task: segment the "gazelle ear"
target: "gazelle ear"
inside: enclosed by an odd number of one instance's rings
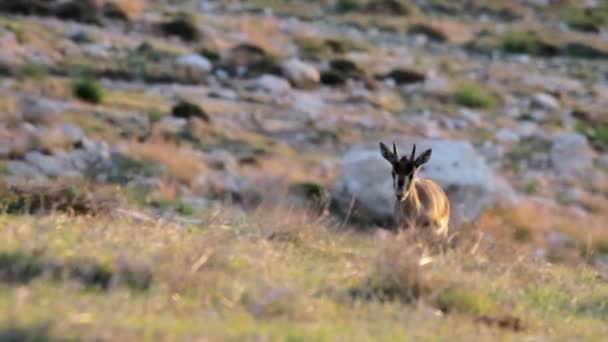
[[[392,152],[389,149],[384,143],[380,142],[379,144],[381,153],[384,158],[391,163],[394,163],[396,160],[396,155]]]
[[[416,157],[415,163],[416,167],[419,167],[429,161],[433,150],[429,149],[424,152],[417,158]]]

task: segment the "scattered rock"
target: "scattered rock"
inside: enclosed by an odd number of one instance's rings
[[[261,89],[270,93],[279,95],[288,93],[291,89],[290,83],[286,80],[280,77],[266,74],[262,76],[256,80],[255,85],[258,89]]]
[[[426,20],[428,21],[415,23],[409,26],[408,31],[409,34],[421,34],[435,41],[445,43],[464,44],[470,41],[474,37],[467,27],[454,21],[444,20]]]
[[[206,58],[200,55],[196,54],[190,54],[181,56],[176,59],[176,65],[180,68],[184,69],[189,72],[197,73],[206,74],[212,71],[213,66],[211,62]]]
[[[308,89],[313,88],[320,82],[320,75],[318,70],[313,66],[294,58],[295,59],[290,59],[283,64],[283,72],[287,78],[291,81],[294,86],[298,88]]]
[[[592,152],[585,137],[577,133],[567,132],[557,135],[553,140],[550,153],[551,163],[556,172],[560,175],[566,177],[580,176],[593,167],[593,161]]]
[[[554,97],[546,93],[537,93],[533,95],[532,100],[532,104],[545,109],[556,110],[560,108],[560,105],[558,100]]]
[[[495,136],[497,140],[498,141],[502,143],[514,143],[519,141],[520,139],[518,135],[514,132],[511,130],[507,128],[502,128],[497,131],[496,130]]]
[[[234,156],[230,152],[223,150],[214,150],[207,155],[205,159],[208,165],[212,168],[218,170],[226,170],[237,171],[237,162]]]
[[[80,127],[74,124],[65,122],[67,123],[61,123],[60,128],[65,138],[66,143],[75,146],[80,145],[85,138],[85,134]]]
[[[258,77],[264,74],[282,75],[282,68],[270,54],[263,49],[255,45],[243,43],[237,45],[229,50],[228,54],[224,58],[222,62],[223,66],[230,74],[245,77]]]
[[[79,177],[82,175],[70,167],[70,165],[66,163],[62,163],[60,159],[51,156],[45,155],[37,151],[33,151],[26,154],[25,159],[28,163],[35,167],[42,172],[43,175],[53,178],[70,178]]]
[[[406,2],[398,0],[374,0],[367,2],[363,9],[367,13],[379,14],[394,15],[408,15],[413,12],[413,8]]]
[[[28,95],[24,95],[19,98],[18,107],[22,117],[24,120],[34,124],[50,124],[54,122],[58,119],[60,113],[60,109],[50,101],[37,98]]]
[[[452,208],[451,226],[455,227],[462,222],[476,219],[484,209],[492,205],[495,199],[495,187],[493,175],[482,158],[476,154],[469,142],[452,140],[420,140],[411,138],[398,140],[397,145],[405,149],[401,152],[410,152],[411,144],[416,142],[418,152],[432,147],[433,153],[431,160],[419,173],[420,177],[429,178],[437,182],[447,192]],[[353,147],[343,158],[341,166],[341,174],[332,192],[334,207],[343,214],[348,212],[353,198],[354,204],[351,216],[352,221],[364,223],[381,223],[386,224],[392,222],[394,199],[390,166],[382,157],[378,149],[368,145]]]

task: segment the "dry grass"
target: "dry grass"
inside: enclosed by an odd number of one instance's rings
[[[576,268],[525,262],[516,255],[503,255],[490,262],[483,252],[473,256],[456,248],[434,255],[425,255],[400,237],[387,234],[384,238],[353,232],[332,232],[333,224],[293,208],[267,206],[249,214],[226,206],[212,209],[201,216],[201,225],[185,226],[104,218],[91,219],[54,216],[37,218],[0,216],[0,253],[28,255],[42,249],[47,260],[88,260],[113,272],[122,260],[130,260],[129,265],[151,265],[149,287],[143,292],[133,292],[122,286],[110,287],[103,291],[80,291],[69,278],[59,281],[37,276],[21,287],[0,283],[0,321],[26,331],[40,323],[48,323],[48,335],[60,338],[96,337],[102,340],[286,340],[392,340],[396,339],[515,340],[533,336],[555,339],[567,338],[595,340],[605,332],[603,302],[608,294],[608,287],[596,278],[593,271],[581,265]],[[352,298],[353,288],[368,292],[372,296]],[[569,316],[569,325],[563,326],[563,316]]]
[[[78,215],[106,215],[110,213],[112,209],[119,205],[118,199],[113,193],[117,189],[97,189],[93,191],[90,185],[80,182],[75,184],[64,181],[59,181],[52,185],[25,184],[7,185],[3,183],[0,184],[0,208],[3,213],[14,214],[38,214],[59,212]]]
[[[114,6],[121,12],[126,15],[129,20],[134,20],[138,19],[143,15],[146,5],[147,0],[106,0],[107,4]]]
[[[165,166],[170,177],[175,180],[188,186],[193,186],[198,176],[206,169],[206,165],[201,157],[201,155],[190,149],[183,147],[179,147],[173,144],[164,142],[147,142],[145,143],[131,143],[128,148],[133,155],[149,160],[157,162]]]

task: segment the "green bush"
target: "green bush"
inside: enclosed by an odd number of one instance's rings
[[[504,51],[511,53],[520,53],[532,55],[538,55],[540,52],[540,48],[537,41],[534,36],[530,33],[525,32],[521,31],[512,31],[503,36],[502,46]]]
[[[495,101],[493,95],[483,88],[478,85],[472,84],[467,84],[460,87],[455,91],[454,96],[455,101],[460,105],[471,108],[488,108],[493,106]]]
[[[335,7],[338,12],[342,12],[342,13],[355,11],[361,8],[361,2],[358,0],[338,0],[336,3]]]
[[[92,78],[83,78],[75,82],[73,86],[73,94],[80,99],[86,102],[97,104],[103,102],[104,92],[103,88],[98,81]]]
[[[198,40],[202,36],[200,31],[193,20],[185,16],[183,17],[177,18],[161,24],[161,28],[165,34],[170,35],[174,35],[179,37],[185,41],[189,41],[189,42]]]
[[[473,291],[460,288],[451,288],[442,292],[437,299],[436,306],[445,313],[456,312],[472,314],[483,314],[489,312],[493,307],[493,303],[488,298],[478,291]]]

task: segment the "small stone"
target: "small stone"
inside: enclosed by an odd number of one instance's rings
[[[550,109],[554,110],[560,108],[560,104],[558,100],[554,97],[546,93],[536,93],[532,98],[532,104],[545,109]]]
[[[273,94],[283,94],[287,93],[292,89],[288,81],[284,79],[274,75],[266,74],[257,79],[255,83],[256,87],[263,90]]]
[[[84,133],[80,127],[74,124],[65,122],[67,123],[62,123],[60,127],[66,141],[68,143],[73,145],[81,143],[85,137]]]
[[[497,140],[498,141],[502,143],[514,143],[519,141],[520,139],[518,135],[514,132],[511,130],[507,128],[502,128],[497,131],[496,130],[495,136]]]
[[[213,67],[212,63],[206,58],[200,55],[196,54],[185,55],[181,56],[176,59],[176,65],[182,67],[188,68],[199,72],[206,73],[211,72]]]
[[[285,75],[292,83],[295,87],[307,89],[312,88],[319,84],[321,77],[319,71],[313,66],[303,62],[298,59],[292,58],[285,62],[282,66],[283,71]]]

